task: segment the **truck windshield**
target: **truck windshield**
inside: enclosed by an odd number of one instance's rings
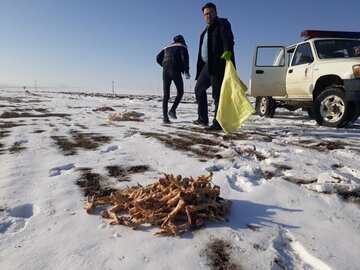
[[[348,39],[328,39],[326,40],[319,40],[315,41],[315,45],[318,55],[319,59],[336,58],[341,58],[360,57],[360,40]]]

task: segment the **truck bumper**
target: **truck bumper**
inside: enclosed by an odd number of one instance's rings
[[[360,79],[346,79],[344,80],[345,96],[346,100],[351,101],[360,101]]]

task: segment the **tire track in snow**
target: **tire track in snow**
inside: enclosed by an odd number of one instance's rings
[[[287,230],[281,227],[280,226],[279,236],[274,240],[273,244],[273,248],[278,257],[276,261],[277,265],[283,269],[306,269],[331,270],[331,268],[324,262],[318,258],[309,253],[303,245]]]

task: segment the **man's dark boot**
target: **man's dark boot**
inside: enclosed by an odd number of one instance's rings
[[[206,126],[208,125],[208,122],[201,119],[198,119],[194,121],[193,120],[193,124],[197,125]]]
[[[176,112],[174,110],[170,110],[168,113],[169,116],[174,119],[177,119]]]
[[[168,117],[164,117],[163,119],[163,123],[166,124],[170,124],[171,122]]]
[[[208,131],[221,131],[222,129],[220,125],[216,124],[212,124],[211,126],[204,128]]]

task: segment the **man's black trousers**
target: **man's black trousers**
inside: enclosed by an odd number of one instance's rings
[[[170,96],[170,89],[171,83],[173,80],[177,90],[177,95],[172,106],[171,110],[175,112],[183,96],[184,90],[184,88],[182,76],[180,71],[164,68],[163,71],[163,117],[166,118],[168,117],[168,103]]]
[[[215,113],[213,121],[213,125],[220,127],[219,123],[217,122],[216,118],[219,102],[221,86],[223,79],[223,75],[219,76],[209,75],[208,66],[207,63],[203,68],[199,75],[195,88],[195,94],[198,104],[198,119],[200,122],[207,123],[209,122],[208,111],[208,106],[207,95],[206,90],[212,85],[212,96],[214,101],[215,109]]]

